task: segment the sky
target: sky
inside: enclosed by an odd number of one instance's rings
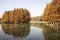
[[[28,11],[29,9],[29,11],[31,15],[31,17],[39,16],[42,15],[47,4],[48,3],[52,1],[50,0],[0,0],[0,18],[2,18],[2,14],[3,15],[5,11],[13,10],[15,8],[26,8]]]

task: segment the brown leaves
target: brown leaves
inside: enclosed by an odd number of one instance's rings
[[[47,4],[47,5],[43,14],[43,20],[46,21],[55,22],[60,21],[60,20],[57,19],[60,19],[59,17],[60,15],[60,5],[59,7],[60,1],[58,0],[53,0],[51,3]],[[56,1],[57,1],[57,2],[56,3]]]
[[[15,9],[12,11],[5,11],[2,17],[2,22],[7,23],[29,23],[30,19],[30,12],[26,9],[21,8],[19,9]]]

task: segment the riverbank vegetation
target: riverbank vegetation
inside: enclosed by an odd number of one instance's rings
[[[50,23],[57,25],[59,25],[60,23],[60,5],[59,7],[60,1],[58,0],[53,0],[49,3],[48,3],[44,11],[43,16],[43,20]]]
[[[30,21],[43,21],[42,18],[42,16],[38,16],[34,17],[31,17]]]
[[[51,1],[51,2],[47,4],[42,16],[32,17],[30,17],[30,13],[29,10],[21,8],[20,9],[16,8],[18,9],[13,8],[15,9],[11,11],[5,11],[3,15],[1,21],[2,19],[2,23],[29,23],[31,21],[43,21],[48,22],[52,24],[60,25],[60,8],[59,3],[60,1],[58,0],[55,0]]]
[[[2,17],[2,23],[29,23],[30,21],[30,13],[27,9],[19,8],[21,9],[16,8],[18,9],[13,8],[15,9],[11,11],[5,11]]]

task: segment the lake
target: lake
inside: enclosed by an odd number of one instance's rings
[[[52,27],[46,26],[43,24],[36,23],[34,24],[4,24],[4,23],[0,25],[0,40],[60,40],[60,28],[58,27]]]

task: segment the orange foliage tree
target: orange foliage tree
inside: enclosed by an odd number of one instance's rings
[[[19,9],[17,8],[16,10],[15,7],[13,11],[5,11],[2,17],[2,23],[29,23],[30,21],[30,12],[26,9],[21,8]]]
[[[48,3],[44,11],[43,16],[43,20],[49,22],[54,22],[52,23],[56,22],[60,22],[60,7],[59,3],[60,5],[60,0],[52,0],[52,2]]]

